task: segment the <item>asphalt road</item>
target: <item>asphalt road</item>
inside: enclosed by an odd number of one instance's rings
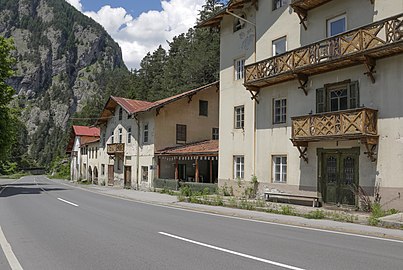
[[[41,177],[26,177],[9,185],[0,192],[0,227],[6,239],[2,241],[0,235],[0,269],[8,269],[9,251],[4,251],[5,241],[9,243],[15,256],[22,268],[26,270],[91,269],[292,269],[377,269],[403,269],[403,242],[383,240],[295,228],[279,225],[254,222],[135,202],[106,196],[59,184]],[[13,262],[10,268],[19,269]]]

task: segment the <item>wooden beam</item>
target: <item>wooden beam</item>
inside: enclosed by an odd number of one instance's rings
[[[160,113],[160,110],[165,106],[160,106],[162,107],[157,107],[156,110],[156,115],[157,117]]]
[[[308,94],[307,89],[308,78],[309,79],[308,75],[300,73],[298,73],[294,75],[298,81],[299,85],[298,89],[302,89],[307,97]]]
[[[210,176],[210,183],[213,183],[213,161],[211,158],[209,161]]]
[[[379,138],[380,137],[368,137],[361,139],[361,143],[364,144],[365,148],[366,148],[366,152],[364,152],[370,160],[371,162],[375,162],[377,160],[376,158],[376,154],[375,149],[376,149]]]
[[[259,104],[258,96],[260,91],[260,89],[258,90],[256,90],[255,93],[251,90],[249,90],[249,91],[251,95],[251,100],[254,100]]]
[[[365,59],[365,61],[364,63],[367,69],[367,72],[363,73],[366,75],[370,78],[372,83],[376,83],[375,82],[374,72],[375,73],[377,72],[373,69],[375,69],[376,63],[375,59],[367,55],[364,55]]]
[[[199,167],[198,160],[196,157],[195,162],[195,182],[199,182]]]
[[[159,156],[157,156],[157,178],[160,178],[161,176],[161,160]]]
[[[304,9],[299,7],[293,6],[294,12],[297,13],[298,16],[300,20],[300,24],[304,27],[305,30],[307,30],[307,24],[306,26],[307,18],[307,14],[308,16],[307,10]]]
[[[178,158],[176,158],[175,163],[175,179],[176,181],[179,177],[178,162]]]

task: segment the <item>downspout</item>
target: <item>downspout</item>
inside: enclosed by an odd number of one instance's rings
[[[134,119],[136,120],[137,126],[137,149],[136,166],[136,190],[139,190],[139,164],[140,166],[139,162],[140,158],[139,159],[140,149],[140,122],[137,114],[133,114]]]
[[[253,176],[257,175],[256,174],[256,154],[257,136],[256,113],[257,108],[256,103],[256,98],[253,103]],[[257,33],[256,28],[256,24],[234,13],[230,12],[227,7],[226,12],[226,13],[243,21],[253,26],[254,30],[254,50],[253,55],[254,63],[256,63],[256,43],[257,45],[256,37]]]

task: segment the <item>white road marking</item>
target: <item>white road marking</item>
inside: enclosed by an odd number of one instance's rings
[[[21,265],[13,252],[11,246],[8,242],[0,226],[0,246],[1,246],[10,266],[12,270],[23,270],[22,266]]]
[[[403,241],[395,239],[378,237],[374,236],[338,231],[334,231],[327,229],[323,229],[304,226],[287,224],[276,222],[257,220],[221,214],[206,212],[199,210],[194,210],[178,207],[165,205],[154,203],[146,202],[134,199],[125,198],[113,195],[90,190],[85,188],[77,187],[61,183],[56,182],[50,179],[46,179],[58,184],[64,185],[73,188],[78,189],[92,193],[117,199],[125,200],[131,202],[160,207],[171,209],[201,214],[226,218],[258,223],[267,224],[285,227],[306,230],[315,231],[325,233],[342,235],[349,236],[364,238],[383,241],[392,242],[403,244]]]
[[[65,203],[69,204],[73,206],[77,207],[80,206],[76,204],[68,201],[61,198],[56,198],[59,200]]]
[[[159,234],[163,235],[180,240],[212,249],[217,250],[231,254],[250,259],[261,262],[288,269],[295,270],[303,270],[305,269],[301,268],[281,263],[261,258],[246,254],[226,249],[196,241],[185,238],[167,233],[163,232],[159,232]]]

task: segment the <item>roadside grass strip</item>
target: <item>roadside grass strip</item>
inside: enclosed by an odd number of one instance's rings
[[[246,258],[257,261],[276,266],[292,270],[305,270],[305,269],[285,264],[261,258],[246,254],[219,247],[200,242],[185,238],[167,233],[163,232],[158,232],[159,234],[176,239],[180,240],[197,245],[205,247],[223,252]]]

